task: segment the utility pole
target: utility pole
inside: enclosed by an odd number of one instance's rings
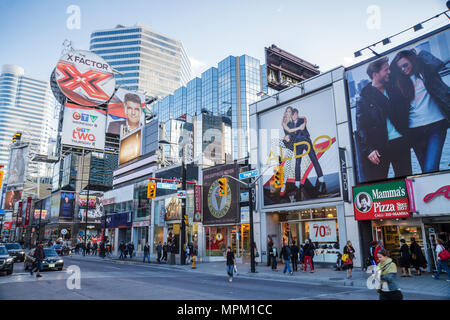
[[[184,197],[180,200],[182,200],[182,206],[181,227],[181,253],[180,257],[181,261],[181,265],[185,265],[186,255],[185,257],[186,251],[185,252],[186,232],[186,226],[184,216],[185,218],[186,212],[186,197]],[[183,145],[182,150],[182,190],[186,192],[186,175],[185,152],[185,145]]]

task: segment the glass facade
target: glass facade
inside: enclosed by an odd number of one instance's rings
[[[202,99],[202,83],[200,78],[196,77],[187,83],[187,114],[191,116],[199,115],[201,113]]]
[[[218,69],[213,67],[203,72],[201,76],[202,84],[202,111],[205,111],[211,114],[217,114],[218,96],[218,85],[217,81],[218,73]]]
[[[187,112],[187,88],[185,87],[181,87],[174,91],[174,101],[172,114],[174,119],[176,119],[186,114]]]

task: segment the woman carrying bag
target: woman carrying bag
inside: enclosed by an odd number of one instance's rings
[[[388,257],[386,250],[382,249],[377,253],[377,257],[379,261],[378,267],[380,272],[381,270],[380,281],[380,285],[378,291],[380,300],[403,300],[403,296],[397,283],[396,277],[397,273],[397,268],[395,264],[392,259]]]
[[[344,266],[343,269],[348,271],[347,272],[347,279],[349,279],[353,276],[350,274],[352,273],[353,265],[353,261],[355,257],[354,253],[356,252],[352,246],[351,241],[347,241],[346,245],[344,248],[344,253],[342,257],[342,261],[344,262]]]

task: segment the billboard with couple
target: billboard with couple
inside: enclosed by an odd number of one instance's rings
[[[352,130],[355,152],[357,180],[362,183],[450,169],[450,134],[448,134],[450,114],[450,27],[433,35],[349,70],[346,74],[352,123]]]

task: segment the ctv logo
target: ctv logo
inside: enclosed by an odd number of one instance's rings
[[[88,132],[90,131],[89,129],[81,128],[75,128],[77,129],[73,129],[73,131],[72,138],[75,139],[87,141],[91,142],[95,142],[95,135]]]
[[[73,115],[73,119],[76,120],[80,120],[84,122],[89,122],[89,120],[90,118],[93,124],[97,119],[99,117],[97,116],[86,114],[81,114],[77,112],[74,112]]]

